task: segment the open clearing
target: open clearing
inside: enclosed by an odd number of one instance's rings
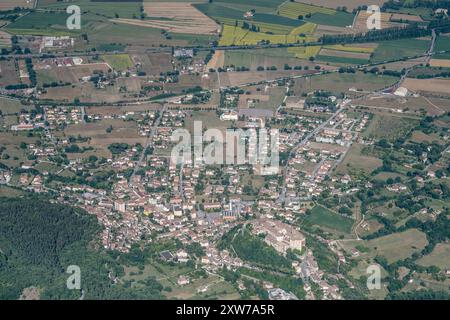
[[[425,256],[418,260],[418,264],[425,266],[436,266],[444,270],[450,269],[450,243],[441,243],[437,244],[433,251],[429,254]]]

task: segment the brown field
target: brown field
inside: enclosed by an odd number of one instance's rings
[[[114,21],[135,25],[144,26],[167,30],[176,33],[199,34],[213,35],[217,34],[219,27],[214,21],[199,11],[189,3],[171,2],[155,2],[148,3],[144,3],[144,10],[148,17],[153,18],[150,20],[139,21],[131,19],[114,19]],[[158,18],[163,18],[159,20]]]
[[[5,32],[0,30],[0,47],[7,47],[11,45],[11,35]],[[0,24],[1,26],[1,22]]]
[[[413,66],[426,63],[426,57],[419,57],[421,58],[412,59],[405,61],[398,61],[390,63],[379,65],[379,69],[384,67],[389,70],[395,70],[400,71],[405,68],[405,69],[410,68]]]
[[[139,92],[141,89],[141,85],[142,79],[135,77],[122,77],[117,79],[117,85],[121,87],[126,87],[128,92]]]
[[[150,55],[146,54],[131,54],[130,56],[132,60],[134,65],[140,64],[140,69],[148,74],[146,75],[158,75],[162,72],[168,71],[173,69],[172,61],[172,57],[170,53],[155,53]]]
[[[319,53],[319,55],[331,56],[340,57],[362,59],[368,60],[369,59],[371,55],[370,53],[350,52],[327,49],[322,49]]]
[[[34,6],[34,4],[35,0],[2,0],[0,3],[0,10],[10,10],[16,8],[14,7],[19,7],[30,8]]]
[[[371,110],[387,110],[391,109],[393,113],[400,109],[403,113],[414,114],[419,114],[425,113],[432,116],[444,114],[446,109],[450,110],[449,101],[445,99],[439,99],[422,97],[405,97],[407,98],[392,96],[377,96],[373,97],[366,97],[352,101],[354,105],[361,105],[366,107],[370,107]]]
[[[40,70],[36,68],[39,80],[39,75],[45,79],[53,79],[53,81],[60,81],[65,82],[76,83],[80,81],[84,77],[93,75],[96,72],[100,72],[107,73],[110,68],[107,63],[92,63],[94,64],[89,64],[67,67],[54,67],[50,69],[42,69]],[[47,82],[46,80],[41,82]]]
[[[298,0],[295,2],[300,2],[313,5],[331,8],[334,9],[338,7],[342,7],[344,6],[348,8],[348,11],[352,11],[353,9],[363,5],[377,5],[381,7],[384,3],[386,1],[382,0],[332,0],[334,1],[326,0]]]
[[[206,66],[207,70],[211,69],[218,69],[219,67],[223,67],[225,62],[225,52],[222,50],[216,50],[213,56]]]
[[[295,70],[285,71],[279,70],[277,71],[265,71],[257,72],[259,71],[241,72],[229,72],[220,74],[220,82],[222,86],[235,86],[244,84],[249,83],[258,82],[266,80],[274,80],[285,77],[289,76],[304,75],[318,72],[314,70],[303,71]]]
[[[0,86],[5,86],[13,84],[17,84],[21,82],[18,76],[18,72],[16,72],[15,64],[13,60],[6,60],[4,61],[0,61]]]
[[[436,142],[439,144],[442,144],[443,142],[440,137],[436,134],[434,134],[428,135],[421,131],[414,131],[410,140],[414,142],[420,143],[425,142],[429,143]]]
[[[418,262],[420,265],[429,266],[433,265],[438,267],[444,270],[450,269],[450,244],[446,243],[439,243],[441,244],[437,244],[433,251],[429,254],[421,258]]]
[[[430,65],[434,67],[449,67],[450,69],[450,60],[448,59],[431,59],[430,61]]]
[[[369,173],[382,165],[382,160],[374,157],[366,156],[361,154],[362,148],[363,150],[363,145],[357,144],[353,144],[349,151],[340,165],[337,167],[336,172],[339,173],[347,173],[352,170],[362,171],[365,173]]]
[[[67,136],[76,136],[80,135],[84,137],[90,137],[92,138],[89,143],[84,144],[80,144],[80,146],[91,146],[109,154],[107,147],[113,143],[127,143],[131,145],[138,143],[145,144],[146,138],[141,136],[139,136],[137,126],[134,122],[128,122],[118,119],[111,119],[109,120],[103,120],[99,122],[83,124],[69,125],[64,131]],[[107,133],[106,129],[110,126],[114,127],[112,133]]]
[[[315,33],[316,34],[320,36],[326,34],[331,35],[344,34],[348,34],[354,32],[354,30],[350,28],[340,27],[324,25],[318,25]]]
[[[390,20],[397,20],[395,21],[401,20],[405,21],[406,20],[412,22],[423,22],[423,19],[419,16],[415,15],[401,14],[395,13],[391,16]]]
[[[68,86],[51,88],[45,89],[48,90],[39,97],[42,99],[47,99],[60,101],[71,102],[76,98],[80,99],[81,102],[92,102],[96,103],[102,101],[107,103],[111,103],[119,101],[124,99],[124,95],[119,93],[119,87],[115,86],[108,86],[103,89],[95,89],[91,83],[83,83],[75,86],[76,87]]]
[[[357,18],[355,20],[353,27],[357,32],[364,32],[368,30],[367,25],[367,21],[371,15],[371,13],[367,13],[366,11],[360,11],[358,14]],[[405,24],[392,22],[390,21],[392,14],[388,13],[383,13],[382,11],[381,16],[381,27],[382,29],[400,26],[401,26]]]
[[[403,86],[409,90],[415,92],[434,92],[441,93],[450,94],[450,80],[446,79],[440,79],[436,78],[432,79],[415,79],[409,78],[405,80]]]

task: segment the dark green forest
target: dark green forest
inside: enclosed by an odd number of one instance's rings
[[[145,287],[133,288],[123,285],[118,281],[112,281],[123,274],[123,267],[118,263],[119,257],[115,254],[103,250],[95,240],[95,236],[101,229],[95,216],[89,215],[83,210],[63,205],[50,203],[47,199],[32,197],[0,199],[0,299],[18,299],[24,288],[33,286],[40,288],[40,299],[79,299],[83,295],[84,299],[159,299],[164,298],[161,294],[162,287],[155,279],[148,279]],[[81,290],[67,290],[66,281],[70,275],[65,272],[69,265],[78,265],[81,270]]]

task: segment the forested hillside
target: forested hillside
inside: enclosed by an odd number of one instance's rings
[[[0,299],[18,299],[25,288],[32,287],[39,289],[41,299],[77,299],[82,296],[86,299],[149,299],[162,298],[160,292],[162,288],[156,280],[148,282],[145,287],[137,289],[126,288],[120,283],[114,284],[113,277],[123,274],[123,267],[117,263],[114,255],[97,248],[95,234],[101,229],[95,217],[89,215],[82,210],[58,204],[52,204],[47,200],[33,197],[16,199],[0,199]],[[78,265],[81,270],[81,290],[67,290],[66,281],[69,276],[66,272],[68,265]]]

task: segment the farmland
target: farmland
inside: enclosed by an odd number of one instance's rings
[[[404,137],[407,132],[415,125],[417,124],[417,121],[405,118],[394,116],[375,114],[367,129],[363,134],[364,136],[369,137],[373,137],[379,139],[387,139],[393,141],[400,137]]]
[[[383,41],[379,43],[379,45],[374,52],[372,60],[374,62],[380,62],[398,59],[402,57],[412,57],[424,54],[428,49],[431,42],[426,40],[410,39],[399,39],[401,40],[389,41]]]
[[[353,172],[357,173],[361,171],[366,174],[370,174],[374,170],[378,168],[382,165],[382,160],[378,158],[362,154],[363,145],[358,144],[354,144],[350,149],[346,156],[340,165],[337,167],[336,172],[344,174]]]
[[[424,80],[425,79],[414,79],[408,78],[405,82],[404,86],[410,90],[414,92],[422,92],[424,91],[429,92],[433,92],[446,94],[450,94],[450,80],[446,79],[441,79],[437,78]]]
[[[297,43],[304,40],[308,40],[307,38],[294,35],[285,35],[267,34],[259,32],[255,32],[243,29],[239,27],[224,25],[223,31],[220,39],[219,44],[224,46],[231,45],[254,45],[259,43],[263,41],[269,42],[273,44],[280,44]]]
[[[15,8],[16,7],[28,8],[32,8],[34,6],[34,2],[37,0],[2,0],[0,3],[0,11],[7,10],[11,10]]]
[[[125,71],[129,68],[133,66],[133,63],[128,54],[121,54],[119,55],[106,55],[102,56],[103,60],[109,64],[113,69],[121,71]]]
[[[218,27],[215,22],[188,3],[158,2],[144,2],[144,11],[150,20],[145,21],[147,25],[157,28],[163,29],[177,33],[198,34],[208,34],[212,35],[217,33]]]
[[[296,19],[300,16],[305,16],[308,14],[314,14],[319,13],[329,15],[333,15],[337,12],[332,9],[314,6],[296,2],[286,2],[280,6],[278,11],[280,15],[288,17],[292,19]]]
[[[308,79],[296,79],[295,93],[309,92],[313,90],[327,90],[333,92],[340,93],[342,92],[347,93],[352,88],[357,90],[370,91],[382,89],[396,82],[399,78],[388,76],[379,76],[371,74],[365,74],[361,72],[354,74],[334,74],[315,76]]]
[[[418,253],[426,246],[428,242],[425,234],[416,229],[410,229],[403,232],[395,233],[371,240],[357,241],[352,241],[340,242],[340,244],[347,252],[356,247],[360,249],[360,255],[358,259],[363,260],[369,258],[373,258],[377,256],[381,256],[387,259],[388,263],[391,263],[411,257],[414,253]]]
[[[446,243],[437,244],[433,251],[429,254],[421,258],[418,262],[420,265],[427,266],[436,266],[444,270],[448,270],[450,267],[450,244]]]

